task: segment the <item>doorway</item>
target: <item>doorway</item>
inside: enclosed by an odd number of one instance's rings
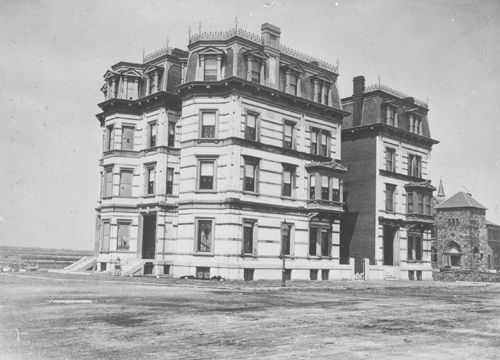
[[[150,215],[146,216],[143,216],[143,233],[142,254],[142,259],[154,259],[156,250],[156,215]]]
[[[383,265],[388,266],[394,266],[394,242],[395,232],[396,228],[389,226],[384,226],[383,239]]]

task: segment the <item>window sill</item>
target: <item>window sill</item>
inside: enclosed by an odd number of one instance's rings
[[[212,138],[200,138],[195,141],[199,144],[200,143],[219,143],[220,139]]]
[[[425,261],[421,260],[407,260],[407,263],[422,263]]]
[[[104,196],[103,195],[102,200],[109,200],[113,198],[113,196]]]
[[[297,199],[291,196],[281,196],[281,199],[286,200],[296,201]]]
[[[243,190],[242,193],[248,195],[260,196],[260,193],[256,192],[247,191]]]
[[[214,257],[216,255],[212,252],[208,252],[206,253],[200,252],[197,252],[193,253],[193,257],[194,256]]]
[[[193,193],[198,194],[215,194],[218,192],[215,190],[197,190]]]
[[[245,254],[240,254],[240,257],[245,258],[255,258],[259,257],[255,254],[247,253],[243,253]]]
[[[143,196],[145,197],[143,198],[153,198],[157,195],[153,194],[147,194]]]
[[[121,253],[136,253],[134,252],[129,249],[118,249],[114,252]]]

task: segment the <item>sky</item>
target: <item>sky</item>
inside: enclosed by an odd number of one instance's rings
[[[429,101],[429,118],[432,137],[441,142],[433,147],[429,177],[436,186],[442,178],[447,197],[464,190],[488,208],[487,219],[500,225],[500,128],[499,109],[500,83],[500,1],[456,1],[394,0],[308,1],[200,0],[126,1],[0,0],[0,110],[0,245],[27,246],[89,250],[93,249],[100,180],[98,161],[101,156],[101,130],[95,115],[101,111],[96,104],[102,102],[103,75],[110,66],[120,61],[141,62],[144,47],[147,54],[169,45],[183,49],[187,48],[189,27],[193,33],[200,31],[225,31],[234,28],[237,16],[238,27],[259,35],[262,23],[270,23],[281,28],[281,44],[333,64],[340,62],[339,88],[342,98],[352,95],[352,77],[365,75],[367,85],[381,83],[416,98]]]

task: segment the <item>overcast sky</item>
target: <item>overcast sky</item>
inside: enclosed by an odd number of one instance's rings
[[[96,207],[99,194],[99,159],[101,155],[101,131],[94,115],[101,111],[96,105],[104,99],[99,90],[103,84],[103,75],[110,66],[120,61],[142,62],[143,46],[148,54],[164,47],[168,38],[171,46],[187,49],[188,28],[197,33],[200,20],[204,31],[225,31],[233,28],[236,15],[241,28],[259,35],[261,24],[268,22],[281,28],[281,44],[331,63],[340,59],[339,85],[342,98],[352,95],[352,77],[364,74],[367,85],[377,83],[380,75],[381,83],[419,99],[429,99],[429,115],[432,137],[440,141],[433,149],[431,163],[431,178],[436,187],[442,177],[447,197],[467,188],[477,200],[488,208],[487,219],[500,224],[500,124],[499,117],[500,1],[381,1],[270,1],[106,1],[0,0],[1,122],[0,129],[0,245],[10,245],[86,249],[93,249]]]

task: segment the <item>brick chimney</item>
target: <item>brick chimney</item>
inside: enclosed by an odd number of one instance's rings
[[[365,88],[365,80],[364,76],[358,76],[353,78],[353,126],[360,126],[361,124],[363,109],[363,95]]]

